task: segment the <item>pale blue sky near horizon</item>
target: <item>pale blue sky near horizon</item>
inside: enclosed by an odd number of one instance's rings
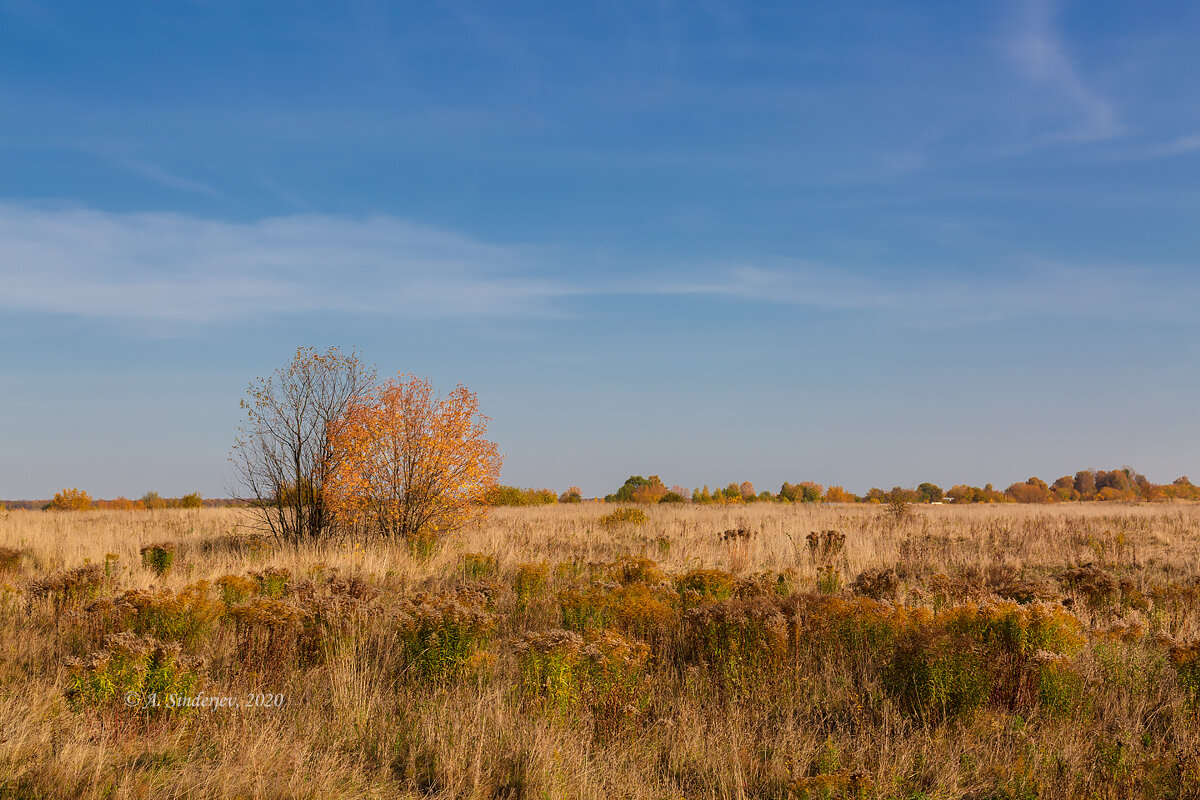
[[[45,498],[70,485],[100,496],[229,492],[228,455],[248,382],[285,364],[299,346],[355,348],[384,375],[407,372],[476,391],[505,459],[503,482],[604,495],[635,473],[690,487],[750,480],[760,489],[808,479],[863,492],[872,486],[1009,482],[1129,464],[1158,482],[1198,475],[1200,169],[1199,6],[1181,2],[793,3],[287,3],[168,2],[109,5],[0,0],[0,498]]]

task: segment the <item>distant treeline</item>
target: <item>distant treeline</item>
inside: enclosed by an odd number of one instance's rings
[[[1029,503],[1200,500],[1200,490],[1185,475],[1168,484],[1155,484],[1129,467],[1110,470],[1089,469],[1060,477],[1051,484],[1035,476],[1001,490],[990,484],[980,487],[961,484],[945,489],[927,481],[913,488],[897,487],[887,490],[872,488],[861,496],[836,485],[825,487],[813,481],[784,482],[777,493],[756,490],[751,482],[730,483],[723,488],[666,486],[659,476],[632,476],[613,493],[605,496],[602,501],[646,504],[665,503],[720,504],[765,502],[788,503],[883,503],[899,500],[911,503]],[[73,488],[60,491],[50,500],[0,501],[0,509],[82,510],[93,509],[134,510],[213,507],[246,505],[246,501],[234,499],[203,499],[198,492],[175,498],[165,498],[153,491],[136,500],[120,497],[110,500],[93,500],[87,492]],[[528,506],[586,502],[579,487],[573,486],[559,494],[548,488],[523,488],[503,485],[494,487],[487,495],[488,506]]]
[[[153,490],[135,500],[122,496],[112,499],[93,499],[89,493],[76,487],[57,492],[51,500],[0,500],[0,509],[50,510],[67,511],[98,509],[123,510],[150,510],[170,508],[194,508],[245,505],[244,501],[231,499],[205,499],[197,492],[178,497],[163,497]]]
[[[766,502],[802,503],[883,503],[898,499],[912,503],[1026,503],[1200,500],[1200,489],[1183,476],[1168,484],[1155,484],[1129,467],[1110,470],[1089,469],[1061,477],[1050,483],[1037,477],[999,489],[990,484],[980,487],[961,484],[945,489],[929,482],[919,484],[915,488],[897,487],[887,490],[872,488],[861,496],[836,485],[827,487],[815,482],[783,483],[778,492],[757,491],[751,482],[730,483],[723,488],[666,486],[659,476],[632,476],[613,493],[602,498],[607,502],[720,504]],[[489,503],[499,506],[520,506],[583,501],[581,491],[576,486],[557,496],[552,490],[500,486],[489,495]]]

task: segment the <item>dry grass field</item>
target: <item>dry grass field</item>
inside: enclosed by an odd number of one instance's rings
[[[1097,505],[928,507],[895,521],[877,506],[778,505],[648,508],[646,522],[599,522],[614,506],[590,504],[495,510],[488,521],[415,556],[405,545],[338,543],[295,551],[256,536],[247,510],[215,509],[141,512],[0,512],[0,797],[25,798],[953,798],[1200,798],[1200,506],[1187,504]]]

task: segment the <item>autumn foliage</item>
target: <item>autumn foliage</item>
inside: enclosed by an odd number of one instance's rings
[[[486,511],[485,500],[497,482],[502,461],[496,445],[486,439],[487,418],[478,411],[477,397],[461,384],[444,398],[435,397],[430,381],[413,376],[400,376],[366,395],[352,399],[343,417],[330,425],[330,447],[338,466],[326,484],[325,499],[338,521],[366,532],[412,540],[422,536],[438,536],[473,522]]]
[[[66,488],[55,494],[49,505],[49,510],[68,511],[89,510],[93,505],[92,498],[87,492],[77,488]]]

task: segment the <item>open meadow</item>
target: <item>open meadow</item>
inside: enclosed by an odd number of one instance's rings
[[[646,507],[583,503],[493,510],[487,520],[428,546],[346,540],[290,549],[257,532],[250,509],[0,513],[0,797],[25,798],[902,798],[1200,798],[1200,504],[917,505],[897,519],[882,505],[769,504]]]

